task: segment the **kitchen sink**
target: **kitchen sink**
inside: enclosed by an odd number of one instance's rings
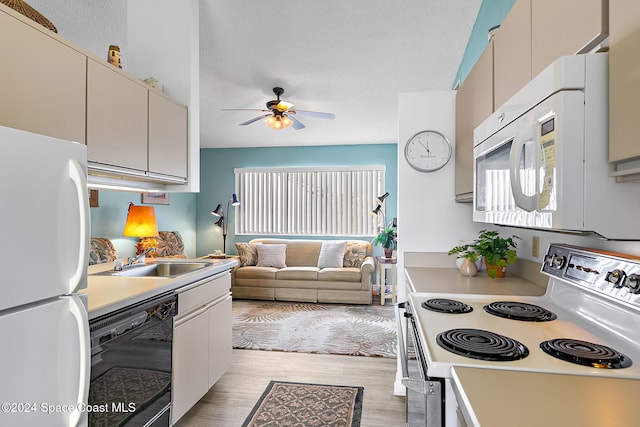
[[[150,263],[126,267],[121,270],[110,270],[94,274],[96,275],[105,275],[131,277],[163,277],[172,278],[204,268],[211,265],[210,263],[206,262],[154,262]]]

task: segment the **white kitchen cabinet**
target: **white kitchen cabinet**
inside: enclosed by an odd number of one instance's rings
[[[498,107],[502,105],[521,88],[529,82],[532,76],[531,59],[531,0],[517,0],[514,4],[498,30],[494,36],[494,76],[495,80],[494,97],[495,106]]]
[[[533,0],[531,6],[532,76],[536,76],[555,60],[562,56],[591,51],[608,36],[609,29],[608,10],[609,0]]]
[[[86,58],[84,54],[62,43],[59,36],[48,29],[28,19],[0,3],[0,55],[3,59],[3,63],[0,67],[0,125],[78,142],[85,143]]]
[[[457,202],[471,202],[473,198],[473,133],[475,128],[494,112],[493,96],[493,42],[490,42],[458,90],[456,96],[456,131],[455,154],[455,196]]]
[[[90,162],[123,167],[141,171],[147,171],[147,115],[148,89],[144,86],[125,75],[113,66],[107,63],[101,63],[89,57],[87,65],[87,155]]]
[[[188,131],[188,116],[187,107],[149,89],[148,133],[148,170],[153,173],[187,178]]]
[[[178,314],[174,319],[172,386],[172,403],[171,416],[172,424],[176,423],[215,383],[231,367],[232,349],[232,321],[230,288],[231,284],[230,273],[227,272],[213,278],[207,278],[186,287],[178,293]]]
[[[609,57],[610,61],[609,100],[610,105],[609,124],[609,161],[618,163],[618,171],[625,170],[621,177],[631,177],[636,180],[640,180],[640,143],[638,139],[640,132],[640,121],[637,113],[640,108],[640,57],[637,52],[640,45],[640,3],[634,0],[618,0],[610,2],[610,18]],[[627,163],[631,167],[620,167]]]
[[[173,336],[172,401],[171,417],[173,424],[184,415],[209,389],[208,375],[209,355],[209,341],[207,337],[209,329],[208,311],[203,307],[183,320],[175,321]]]
[[[231,297],[227,295],[223,300],[212,303],[208,308],[209,324],[209,388],[213,386],[231,367],[232,359],[232,301]]]

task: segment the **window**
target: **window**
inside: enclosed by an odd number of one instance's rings
[[[384,180],[385,166],[362,166],[356,167],[322,168],[243,168],[235,169],[236,190],[243,203],[237,209],[236,234],[307,235],[329,236],[333,235],[352,236],[367,236],[376,234],[378,220],[370,215],[375,198],[384,192]]]

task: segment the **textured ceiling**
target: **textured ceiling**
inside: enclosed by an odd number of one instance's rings
[[[482,0],[348,0],[288,0],[269,2],[261,0],[223,1],[200,0],[200,74],[201,146],[206,147],[233,147],[389,143],[397,142],[397,99],[400,92],[450,90]],[[54,22],[61,35],[91,51],[91,40],[107,34],[111,44],[126,37],[123,13],[125,0],[30,0],[30,4]],[[300,130],[289,129],[274,131],[260,121],[247,126],[237,125],[260,114],[255,112],[220,111],[224,108],[264,108],[267,101],[275,98],[272,92],[274,85],[286,89],[282,99],[292,102],[298,109],[335,113],[335,120],[298,116],[307,128]],[[104,55],[104,42],[99,42],[97,55]]]

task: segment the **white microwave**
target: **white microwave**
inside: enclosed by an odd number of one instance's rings
[[[610,175],[614,168],[608,163],[608,54],[604,52],[560,57],[474,130],[474,180],[473,221],[520,227],[583,233],[594,233],[607,239],[624,240],[640,240],[638,222],[640,207],[640,186],[636,183],[618,183]]]

